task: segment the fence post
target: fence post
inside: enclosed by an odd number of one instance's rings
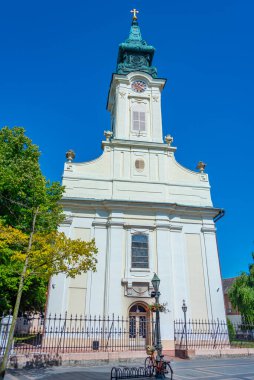
[[[216,331],[215,335],[213,348],[215,349],[216,348],[216,344],[217,338],[219,327],[219,320],[218,318],[217,323]]]
[[[13,316],[12,318],[11,310],[10,309],[9,315],[4,316],[3,314],[0,325],[0,349],[1,347],[0,355],[4,355],[8,340]],[[13,342],[10,353],[10,355],[13,351]]]

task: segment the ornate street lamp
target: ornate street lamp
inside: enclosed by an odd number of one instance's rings
[[[183,300],[182,311],[183,309],[184,314],[186,314],[187,310],[187,306],[185,302],[185,300]]]
[[[186,320],[187,306],[185,302],[185,300],[183,300],[182,310],[184,314],[184,321],[185,337],[185,345],[186,355],[186,359],[188,356],[188,350],[187,335],[187,324]]]
[[[151,280],[154,289],[156,293],[157,291],[158,293],[160,282],[160,280],[156,273],[155,272],[152,280],[152,282]]]
[[[155,332],[155,348],[157,352],[157,356],[156,360],[159,362],[161,360],[162,350],[161,336],[160,327],[160,312],[158,307],[159,303],[160,292],[159,291],[160,280],[156,273],[155,272],[152,280],[152,282],[151,280],[154,290],[155,303],[157,304],[156,311]],[[156,368],[156,372],[155,377],[158,378],[165,378],[165,375],[160,371]]]

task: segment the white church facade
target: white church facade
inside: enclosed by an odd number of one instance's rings
[[[63,178],[65,193],[62,201],[66,218],[60,229],[69,237],[87,240],[94,238],[98,249],[98,258],[97,271],[86,273],[74,279],[61,275],[52,278],[48,301],[48,313],[69,313],[87,315],[108,315],[113,314],[127,317],[139,306],[141,311],[154,301],[150,296],[152,288],[151,280],[155,271],[160,279],[161,303],[167,303],[168,313],[161,313],[162,340],[165,348],[174,349],[173,321],[182,317],[182,303],[184,299],[188,307],[187,317],[202,319],[225,319],[225,314],[216,235],[215,220],[222,215],[222,210],[213,207],[208,176],[204,171],[204,166],[201,162],[197,173],[180,165],[175,158],[176,147],[172,146],[173,140],[170,134],[163,138],[161,107],[161,97],[167,80],[158,78],[156,68],[151,65],[155,49],[143,40],[136,17],[133,17],[129,38],[119,46],[117,69],[113,75],[108,96],[107,108],[111,115],[111,130],[105,132],[105,141],[102,141],[103,154],[94,161],[77,163],[72,161],[72,157],[69,152],[70,161],[65,164]]]

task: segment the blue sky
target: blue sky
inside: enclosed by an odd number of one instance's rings
[[[254,4],[253,0],[215,0],[211,1],[197,0],[178,0],[156,1],[147,0],[97,1],[72,0],[16,1],[9,0],[0,4],[1,17],[0,30],[0,126],[24,126],[34,143],[38,144],[42,153],[41,163],[44,174],[52,180],[60,180],[67,149],[75,149],[77,161],[87,161],[101,154],[100,142],[103,138],[103,131],[109,128],[109,116],[105,107],[111,75],[115,69],[118,46],[128,35],[131,21],[130,11],[134,6],[140,10],[139,21],[144,39],[156,47],[154,62],[158,69],[159,76],[169,79],[163,95],[163,122],[164,134],[171,133],[177,146],[176,159],[184,166],[194,170],[199,159],[206,162],[211,185],[214,205],[226,209],[226,216],[218,222],[218,240],[223,277],[232,277],[249,268],[254,239],[253,226],[254,205],[253,198],[254,177],[253,173],[254,75],[254,52],[253,48],[254,28],[253,18]]]

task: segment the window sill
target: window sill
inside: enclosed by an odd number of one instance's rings
[[[152,271],[148,268],[130,268],[130,272],[150,272]]]
[[[140,132],[132,131],[132,136],[139,137],[147,137],[148,135],[148,133],[146,132],[142,132],[144,131]]]

